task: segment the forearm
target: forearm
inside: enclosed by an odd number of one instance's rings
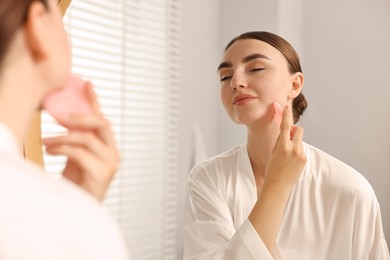
[[[292,109],[287,105],[283,111],[283,116],[280,125],[280,134],[266,167],[264,184],[258,197],[258,199],[249,217],[251,223],[267,248],[269,252],[273,252],[276,239],[280,226],[285,207],[291,191],[293,187],[298,180],[306,163],[306,156],[304,152],[302,141],[303,135],[303,129],[294,125],[292,118]]]
[[[289,195],[291,191],[291,187],[279,187],[265,183],[260,194],[256,203],[249,217],[249,219],[255,229],[270,253],[274,248],[276,239],[280,226],[281,221],[283,214]]]

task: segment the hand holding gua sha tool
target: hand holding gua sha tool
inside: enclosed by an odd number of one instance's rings
[[[283,115],[283,110],[280,104],[281,103],[279,103],[275,101],[273,104],[274,113],[273,116],[273,120],[277,126],[278,127],[280,127],[282,121]],[[296,130],[296,126],[295,125],[291,125],[293,126],[290,126],[290,139],[291,141],[294,135]]]
[[[43,108],[52,116],[58,121],[64,120],[68,117],[73,114],[88,114],[92,112],[92,108],[90,102],[87,97],[85,88],[86,82],[82,80],[78,75],[72,74],[70,78],[63,88],[57,91],[51,93],[44,99],[43,104]]]

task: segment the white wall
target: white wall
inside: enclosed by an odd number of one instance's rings
[[[390,204],[388,199],[390,195],[390,101],[390,83],[389,79],[390,63],[390,31],[388,27],[390,23],[390,2],[383,0],[363,1],[365,0],[343,1],[334,0],[322,1],[304,0],[303,11],[303,52],[304,59],[303,69],[306,75],[305,92],[309,102],[309,108],[302,123],[305,128],[305,139],[312,144],[326,151],[360,171],[369,181],[374,188],[380,204],[386,237],[390,242]]]

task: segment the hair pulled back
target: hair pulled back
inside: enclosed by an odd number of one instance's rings
[[[287,60],[290,73],[302,72],[302,71],[298,55],[292,46],[285,40],[281,37],[275,34],[269,32],[263,31],[250,31],[242,34],[234,38],[229,42],[225,48],[225,51],[234,43],[239,40],[246,39],[253,39],[262,41],[272,46],[281,52],[286,59]],[[307,107],[307,102],[302,92],[293,100],[292,104],[294,123],[298,122],[301,116]]]
[[[36,1],[42,2],[47,9],[48,5],[46,0],[1,0],[0,9],[0,68],[3,63],[5,57],[11,43],[14,35],[20,27],[26,23],[27,19],[28,11],[31,4]]]

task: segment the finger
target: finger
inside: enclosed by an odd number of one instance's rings
[[[84,148],[80,147],[81,146],[63,145],[54,145],[50,146],[47,146],[45,151],[51,155],[57,155],[66,156],[69,158],[79,158],[83,157],[83,158],[87,157],[89,160],[92,159],[96,160],[98,158],[92,154]]]
[[[103,116],[101,111],[97,96],[94,90],[93,91],[93,86],[91,82],[89,81],[86,82],[85,90],[87,98],[88,98],[92,108],[92,111],[96,114],[100,116]]]
[[[292,125],[290,129],[290,140],[292,140],[295,134],[295,132],[297,128],[297,126],[293,125]]]
[[[288,105],[284,108],[283,113],[282,120],[280,126],[280,141],[283,145],[284,144],[288,143],[291,139],[291,128],[293,125],[292,117],[292,113],[291,109],[289,105]]]
[[[58,138],[59,139],[63,136],[55,136],[53,137],[46,137],[42,139],[42,141],[43,145],[48,146],[56,145],[59,144]]]
[[[296,144],[302,143],[303,140],[304,130],[302,127],[294,126],[293,125],[292,132],[292,142]]]
[[[67,120],[62,122],[63,126],[64,126],[70,130],[83,131],[88,132],[93,132],[105,143],[112,146],[116,144],[115,140],[114,135],[111,129],[111,126],[108,120],[103,117],[98,116],[94,115],[72,115]]]
[[[101,160],[111,164],[115,164],[119,163],[120,159],[119,153],[115,145],[107,145],[99,138],[94,134],[90,133],[78,132],[69,132],[68,135],[46,138],[43,141],[46,146],[46,151],[51,154],[59,147],[65,146],[82,148]]]
[[[76,147],[81,148],[87,151],[100,159],[105,160],[109,158],[106,154],[108,149],[101,141],[92,134],[79,133],[75,132],[71,132],[71,133],[65,136],[60,136],[48,138],[43,139],[46,146],[46,151],[51,154],[55,153],[58,154],[58,149],[64,146],[71,147]]]
[[[57,146],[50,148],[50,154],[55,155],[62,155],[67,157],[71,161],[76,164],[87,173],[94,175],[97,171],[102,172],[107,172],[110,176],[119,170],[120,160],[107,160],[105,161],[95,156],[85,149],[78,146]]]
[[[69,116],[66,120],[64,120],[61,122],[64,126],[70,130],[84,130],[89,131],[103,127],[104,127],[105,123],[106,123],[104,119],[102,119],[102,117],[92,114],[88,115],[73,115]]]
[[[89,169],[95,167],[102,162],[102,160],[93,155],[89,152],[82,148],[75,146],[52,146],[54,147],[50,147],[46,150],[50,155],[57,156],[65,156],[70,160],[77,164],[78,166],[79,167],[85,171],[89,172]]]
[[[273,151],[274,153],[279,145],[280,140],[280,136],[278,136],[278,137],[273,148]]]

